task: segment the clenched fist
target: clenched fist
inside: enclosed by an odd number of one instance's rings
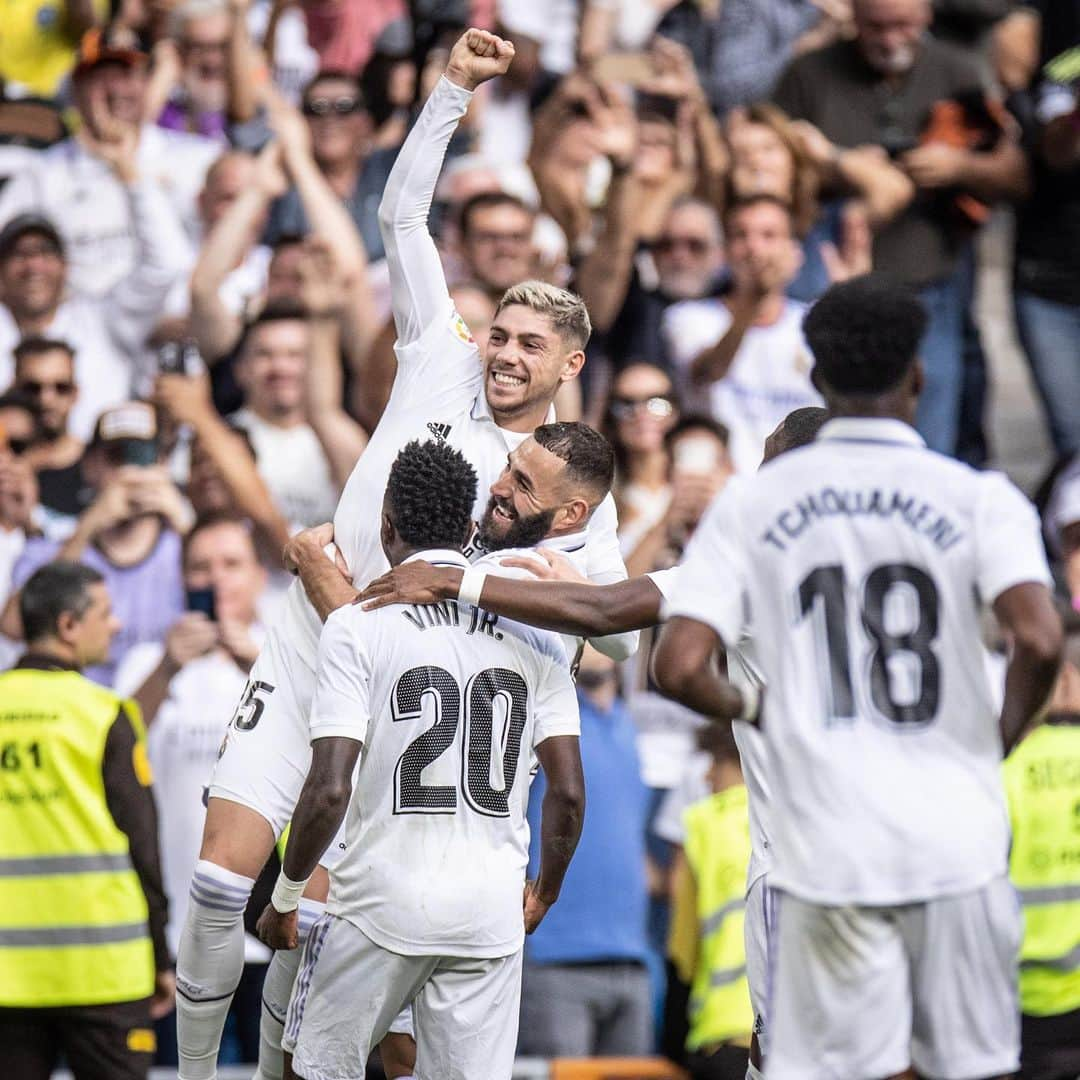
[[[486,31],[474,28],[466,31],[454,45],[447,65],[446,78],[471,92],[483,83],[506,72],[512,62],[515,50],[512,43]]]

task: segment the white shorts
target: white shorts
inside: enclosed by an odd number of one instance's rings
[[[285,638],[279,628],[270,629],[250,673],[245,690],[229,724],[208,788],[209,796],[235,802],[255,811],[270,824],[278,839],[292,817],[311,763],[309,719],[315,684],[315,672]],[[344,822],[320,863],[332,869],[343,855]]]
[[[895,1075],[912,1066],[921,1074],[949,1080],[1008,1075],[1019,1067],[1018,955],[1022,929],[1019,903],[1010,882],[1003,877],[974,892],[895,907],[830,907],[804,902],[787,893],[779,894],[769,1012],[771,1035],[767,1070],[770,1080],[844,1080]]]
[[[754,1018],[754,1031],[758,1038],[758,1045],[763,1060],[767,1051],[768,1030],[767,1001],[769,974],[769,959],[774,929],[774,912],[776,893],[769,887],[767,875],[762,874],[753,882],[746,896],[744,916],[744,929],[746,972]]]
[[[400,1030],[394,1019],[411,1000],[417,1050],[415,1077],[420,1080],[511,1080],[515,1055],[520,1001],[522,951],[496,959],[405,956],[383,949],[347,920],[328,913],[310,932],[287,1016],[282,1047],[294,1055],[294,1069],[306,1080],[364,1080],[367,1056],[389,1030]]]

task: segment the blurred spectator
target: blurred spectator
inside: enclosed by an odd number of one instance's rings
[[[21,452],[26,430],[20,433],[18,425],[28,419],[28,410],[19,404],[19,398],[8,395],[0,396],[0,610],[7,602],[11,591],[14,566],[22,553],[28,537],[37,534],[37,486],[33,470]],[[0,671],[11,667],[23,649],[21,644],[0,631]]]
[[[707,778],[712,794],[684,811],[684,845],[676,856],[672,885],[672,911],[668,950],[670,979],[666,1004],[665,1049],[678,1060],[685,1060],[693,1080],[742,1080],[747,1074],[748,1049],[755,1022],[747,985],[743,924],[743,903],[750,852],[748,804],[738,749],[729,726],[714,725],[702,730],[702,744],[712,758]],[[687,1054],[676,1054],[684,1043]]]
[[[537,252],[533,242],[536,214],[516,196],[497,191],[477,194],[468,199],[461,208],[459,223],[460,242],[466,280],[482,287],[496,304],[510,286],[535,275]]]
[[[645,837],[649,800],[640,772],[632,722],[617,695],[617,671],[613,661],[587,648],[577,679],[582,726],[581,747],[589,808],[575,860],[567,874],[558,900],[539,929],[528,939],[523,979],[520,1053],[544,1057],[639,1056],[652,1051],[652,1013],[649,979],[645,965],[647,893]],[[529,796],[530,876],[534,876],[539,855],[540,811],[545,786],[542,773],[533,784]]]
[[[69,422],[80,391],[75,376],[74,351],[66,341],[42,337],[23,338],[14,350],[15,370],[15,387],[35,402],[35,428],[34,441],[26,459],[35,471],[40,492],[43,531],[49,539],[66,539],[73,529],[83,508],[81,499],[84,486],[81,464],[85,443],[69,431]]]
[[[245,407],[230,417],[233,424],[247,432],[254,448],[259,472],[278,507],[292,526],[309,527],[333,519],[339,492],[326,455],[313,428],[308,424],[305,400],[311,341],[305,310],[295,305],[282,304],[266,307],[247,329],[238,354],[237,379],[245,395]]]
[[[665,437],[680,418],[672,381],[662,368],[638,362],[627,367],[616,376],[608,402],[604,432],[614,449],[616,461],[616,480],[613,492],[618,510],[620,548],[625,559],[632,553],[646,533],[664,517],[671,503],[670,464]]]
[[[1076,48],[1080,47],[1080,11],[1075,3],[1044,4],[1040,75],[1034,88],[1035,120],[1031,137],[1034,178],[1034,195],[1019,210],[1016,241],[1015,294],[1017,325],[1048,417],[1051,439],[1059,456],[1080,452],[1080,375],[1075,358],[1080,355],[1080,99],[1077,92]]]
[[[147,641],[161,641],[182,609],[183,596],[180,575],[180,544],[191,521],[183,499],[159,461],[158,431],[154,411],[148,404],[134,402],[103,412],[83,462],[83,474],[96,496],[80,517],[73,535],[63,543],[36,537],[28,542],[13,572],[13,585],[17,590],[39,566],[57,560],[82,562],[103,574],[123,626],[113,642],[108,660],[87,669],[87,676],[104,685],[111,685],[118,665],[134,645]],[[12,638],[22,636],[17,614],[17,596],[10,597],[0,628]]]
[[[301,107],[310,132],[310,151],[325,181],[345,206],[360,233],[369,258],[374,261],[383,257],[383,246],[377,220],[378,203],[397,152],[397,146],[371,150],[369,145],[373,132],[373,122],[362,95],[357,76],[325,69],[314,78],[304,91]],[[273,204],[264,239],[271,245],[283,235],[307,235],[310,227],[301,192],[294,186]]]
[[[287,0],[253,0],[247,12],[248,29],[253,39],[260,43],[267,62],[273,87],[290,105],[298,105],[304,88],[319,69],[319,54],[309,45],[307,24],[301,8]]]
[[[682,0],[661,21],[658,32],[680,42],[692,51],[712,108],[719,114],[769,96],[783,67],[793,56],[836,40],[849,26],[851,10],[850,0],[721,0],[715,4]]]
[[[646,47],[662,17],[676,4],[679,0],[653,0],[643,3],[638,0],[582,0],[582,12],[578,48],[578,55],[583,64],[590,64],[610,52],[630,52],[642,50]]]
[[[240,698],[263,635],[256,614],[267,577],[259,564],[249,530],[243,520],[224,512],[197,521],[184,541],[183,578],[189,609],[170,627],[164,642],[148,642],[131,648],[117,672],[116,691],[135,698],[148,728],[148,754],[154,771],[164,887],[170,905],[166,939],[173,956],[177,952],[205,818],[203,792],[220,749],[226,718]],[[232,1007],[243,1061],[254,1061],[258,1056],[261,984],[270,952],[250,935],[245,938],[245,971]],[[159,1064],[176,1064],[174,1014],[159,1023]],[[210,613],[190,607],[210,597]]]
[[[0,83],[8,97],[34,96],[47,99],[56,96],[63,81],[75,64],[77,43],[83,33],[104,20],[109,15],[109,5],[103,0],[31,0],[5,8],[3,32],[0,36]]]
[[[792,409],[821,403],[810,381],[811,359],[800,330],[805,306],[786,297],[786,290],[796,275],[802,259],[789,206],[773,196],[762,194],[734,202],[727,211],[725,232],[731,287],[722,298],[685,301],[670,308],[664,316],[669,353],[686,385],[697,391],[708,389],[712,415],[731,431],[731,457],[738,472],[753,472],[760,463],[766,437]]]
[[[74,292],[102,297],[140,266],[146,258],[141,245],[145,230],[137,218],[154,213],[156,232],[169,232],[168,265],[184,268],[192,262],[191,245],[197,232],[195,202],[206,171],[220,150],[214,142],[184,132],[170,132],[143,121],[146,89],[145,56],[139,52],[106,44],[97,30],[83,38],[73,84],[75,104],[82,122],[78,134],[39,154],[31,167],[14,177],[0,193],[0,222],[7,222],[17,214],[33,212],[49,216],[63,238],[70,265],[70,285]]]
[[[920,401],[918,427],[932,448],[947,453],[955,452],[962,385],[963,314],[969,291],[967,252],[974,222],[985,217],[985,203],[1024,196],[1028,184],[1024,157],[1000,111],[986,99],[977,68],[968,58],[926,34],[931,18],[930,0],[853,0],[856,36],[797,58],[786,70],[775,92],[775,101],[792,117],[810,121],[831,142],[842,148],[876,145],[884,148],[910,176],[919,194],[907,209],[875,236],[873,266],[918,289],[931,317],[922,352],[928,383]]]
[[[388,24],[406,14],[405,0],[299,0],[307,24],[308,42],[318,52],[321,69],[339,71],[357,74],[365,65],[373,51],[376,39]]]
[[[14,350],[22,337],[42,336],[67,342],[75,353],[75,383],[80,389],[70,416],[70,429],[77,438],[87,438],[100,411],[131,396],[136,355],[141,353],[166,296],[182,268],[176,261],[175,235],[161,191],[152,183],[137,180],[129,170],[134,168],[130,146],[116,158],[116,173],[125,177],[123,191],[131,212],[138,262],[101,297],[66,293],[65,285],[74,269],[53,221],[33,213],[17,215],[0,230],[0,387],[10,383],[14,374]]]

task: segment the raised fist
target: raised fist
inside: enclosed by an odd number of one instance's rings
[[[453,46],[445,74],[450,81],[470,91],[474,90],[483,83],[506,72],[512,62],[515,50],[512,43],[486,31],[473,28],[466,31]]]

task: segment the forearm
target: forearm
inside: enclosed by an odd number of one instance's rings
[[[723,721],[730,721],[741,716],[744,706],[742,695],[722,674],[718,661],[718,651],[722,645],[716,633],[695,620],[677,617],[665,626],[652,657],[653,675],[662,693],[704,716]]]
[[[1048,703],[1059,668],[1059,661],[1021,645],[1016,645],[1007,669],[1004,700],[1000,720],[1000,727],[1004,755],[1008,754],[1020,739],[1027,727],[1037,719]]]
[[[90,546],[97,533],[97,529],[85,512],[78,520],[76,527],[69,538],[62,545],[56,556],[56,561],[79,562],[86,548]]]
[[[293,815],[288,843],[282,865],[282,871],[291,881],[300,882],[309,878],[332,841],[346,814],[350,793],[348,785],[328,784],[325,778],[312,772],[307,777]]]
[[[1030,190],[1030,172],[1021,148],[1003,137],[997,149],[988,153],[969,153],[965,155],[964,164],[958,179],[959,185],[977,197],[988,202],[1003,200],[1021,200],[1027,196]]]
[[[342,574],[335,562],[322,551],[306,548],[297,561],[297,572],[304,590],[323,623],[332,612],[354,600],[360,594]]]
[[[248,31],[246,10],[234,6],[230,12],[231,27],[229,36],[226,66],[227,96],[227,116],[232,123],[246,123],[255,117],[257,102],[256,75],[252,45]]]
[[[632,224],[635,184],[628,171],[615,174],[609,192],[602,231],[598,242],[578,271],[578,290],[590,314],[594,328],[602,332],[610,328],[625,300],[630,282],[636,245],[637,233]]]
[[[536,893],[546,904],[552,904],[557,900],[566,873],[579,840],[584,818],[584,796],[577,797],[560,794],[549,779],[548,785],[542,804],[540,858],[540,867],[536,885]]]
[[[358,230],[348,210],[330,187],[308,152],[288,153],[286,165],[295,185],[312,233],[326,243],[333,252],[338,269],[355,282],[358,275],[366,273],[366,258]]]
[[[367,432],[342,408],[343,384],[339,345],[341,338],[337,318],[322,317],[309,320],[310,334],[307,404],[308,419],[330,464],[335,483],[339,490],[343,488],[367,442]]]
[[[740,297],[732,300],[732,323],[721,339],[713,346],[700,353],[692,362],[690,373],[692,382],[699,386],[706,386],[725,377],[734,361],[746,333],[752,324],[757,308],[756,303]]]
[[[269,205],[269,199],[259,187],[251,186],[241,192],[204,239],[192,276],[191,287],[193,301],[198,297],[215,296],[228,275],[242,262],[250,247],[252,238],[257,234],[259,224]]]
[[[417,339],[428,325],[449,312],[450,300],[438,251],[428,231],[428,219],[435,188],[450,140],[471,100],[471,92],[453,84],[444,76],[438,82],[405,141],[388,178],[379,209],[379,218],[390,274],[393,312],[400,345]]]
[[[731,162],[720,124],[709,108],[703,105],[697,112],[695,118],[695,136],[698,158],[698,174],[696,195],[714,205],[719,215],[723,216],[727,187],[727,179]]]
[[[840,179],[850,188],[860,195],[866,205],[871,228],[877,230],[885,226],[905,209],[913,199],[916,191],[915,185],[907,175],[888,161],[875,159],[865,152],[840,150],[836,158],[836,172]]]
[[[170,683],[179,669],[166,653],[159,663],[132,696],[139,708],[147,728],[152,725],[162,704],[167,697]]]

